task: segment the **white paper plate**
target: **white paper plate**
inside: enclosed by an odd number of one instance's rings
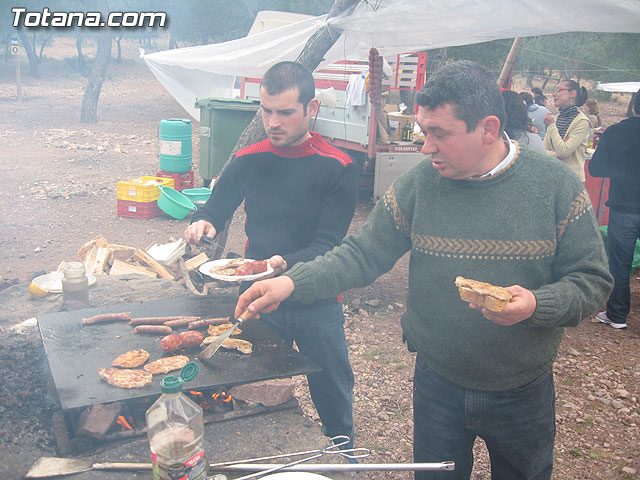
[[[266,271],[258,274],[239,276],[234,276],[220,275],[211,273],[211,270],[218,267],[227,265],[233,259],[219,259],[204,263],[199,268],[200,273],[201,273],[215,279],[225,281],[249,281],[258,279],[270,275],[274,270],[269,264]],[[244,259],[247,261],[254,261],[250,259]]]
[[[311,480],[330,479],[328,477],[318,474],[307,472],[279,472],[264,476],[263,478],[267,478],[275,480]]]
[[[62,272],[53,272],[48,274],[42,275],[33,279],[32,282],[51,293],[62,293],[62,279],[64,275]],[[96,283],[96,278],[92,275],[87,275],[89,282],[89,286],[90,286]]]

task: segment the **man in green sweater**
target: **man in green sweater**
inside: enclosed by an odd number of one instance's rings
[[[456,472],[417,472],[416,479],[469,479],[473,463],[472,447],[477,435],[485,440],[490,454],[493,479],[551,479],[555,430],[554,386],[552,368],[565,327],[576,326],[606,301],[612,285],[602,241],[587,193],[575,175],[563,164],[511,141],[503,132],[505,115],[502,97],[494,79],[478,65],[467,61],[449,64],[435,73],[418,95],[419,110],[416,119],[426,137],[422,152],[430,156],[395,181],[357,234],[348,236],[341,245],[311,262],[296,265],[283,276],[256,283],[239,298],[236,315],[246,307],[256,312],[270,312],[288,296],[303,303],[329,297],[351,288],[365,286],[390,269],[403,254],[410,252],[409,291],[401,326],[410,350],[417,352],[414,380],[414,461],[419,462],[454,460]],[[454,282],[457,275],[506,287],[513,296],[505,310],[496,313],[462,301]]]

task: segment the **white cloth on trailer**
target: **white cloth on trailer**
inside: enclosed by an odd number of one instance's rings
[[[345,104],[347,108],[365,105],[367,103],[366,90],[366,84],[364,75],[360,74],[351,74],[349,80],[345,94]]]

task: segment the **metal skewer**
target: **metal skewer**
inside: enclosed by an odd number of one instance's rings
[[[235,480],[247,480],[261,477],[268,474],[312,460],[325,455],[337,454],[345,458],[352,459],[364,458],[370,456],[370,450],[365,448],[359,448],[343,449],[339,448],[348,444],[351,439],[347,436],[340,436],[329,438],[326,448],[293,453],[254,458],[246,460],[233,461],[210,465],[211,468],[228,466],[268,460],[292,457],[296,456],[309,455],[308,457],[285,464],[275,465],[271,468],[257,472],[241,477]]]

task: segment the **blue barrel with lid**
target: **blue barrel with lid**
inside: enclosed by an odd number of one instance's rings
[[[171,118],[166,120],[161,120],[159,130],[159,146],[160,170],[169,173],[186,173],[190,171],[192,166],[192,122],[188,119]]]

